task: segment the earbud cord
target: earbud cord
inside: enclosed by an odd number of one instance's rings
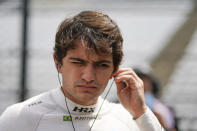
[[[74,125],[70,111],[68,107],[67,100],[66,101],[66,97],[65,95],[65,100],[67,109],[69,114],[71,118],[71,121],[73,129],[75,131],[75,129]],[[59,71],[58,73],[58,79],[60,86],[61,89],[64,94],[62,87],[61,80],[60,82]]]
[[[98,116],[99,112],[100,112],[105,100],[106,100],[107,97],[109,93],[114,82],[114,79],[111,83],[110,87],[107,92],[105,96],[99,109],[93,122],[91,127],[90,127],[89,131],[91,131],[92,128]]]
[[[89,130],[90,131],[91,131],[91,130],[93,127],[97,118],[98,118],[99,112],[100,112],[105,100],[106,100],[107,97],[111,89],[114,82],[114,79],[111,83],[110,87],[107,92],[103,100],[99,109],[93,122]],[[67,109],[69,114],[71,117],[71,121],[73,129],[75,131],[74,123],[72,119],[72,117],[70,111],[68,107],[66,96],[65,95],[65,100]],[[60,86],[63,92],[62,86],[59,75],[59,71],[58,73],[58,79]]]

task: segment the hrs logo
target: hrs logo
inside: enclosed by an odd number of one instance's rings
[[[73,111],[78,112],[89,113],[93,113],[95,109],[96,108],[88,108],[78,107],[74,107]]]

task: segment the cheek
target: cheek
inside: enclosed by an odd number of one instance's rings
[[[64,73],[65,76],[71,79],[75,79],[80,78],[80,70],[65,70]]]
[[[110,72],[104,72],[100,71],[97,75],[97,79],[104,84],[105,83],[106,83],[111,79],[112,73]]]
[[[65,66],[63,70],[62,68],[62,74],[63,78],[67,81],[71,81],[69,82],[75,81],[76,78],[77,80],[80,76],[80,70],[79,69],[75,69],[66,67]]]

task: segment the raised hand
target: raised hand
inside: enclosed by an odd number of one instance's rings
[[[144,95],[144,86],[143,82],[136,74],[131,68],[121,68],[123,69],[119,69],[114,75],[114,77],[117,87],[117,93],[121,104],[133,115],[134,119],[136,119],[141,116],[141,115],[145,113],[147,107],[146,107]]]

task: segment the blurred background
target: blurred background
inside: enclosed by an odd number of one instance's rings
[[[157,97],[159,99],[173,110],[176,118],[179,131],[197,131],[197,113],[194,112],[197,110],[197,58],[197,0],[98,0],[9,0],[0,0],[0,114],[10,105],[24,100],[48,90],[59,87],[56,70],[52,58],[55,35],[59,24],[65,18],[74,15],[83,10],[94,10],[103,12],[109,15],[119,26],[123,35],[124,41],[124,57],[122,65],[124,67],[140,68],[146,72],[151,73],[159,82],[160,86]],[[111,101],[116,101],[115,87],[107,98]]]

